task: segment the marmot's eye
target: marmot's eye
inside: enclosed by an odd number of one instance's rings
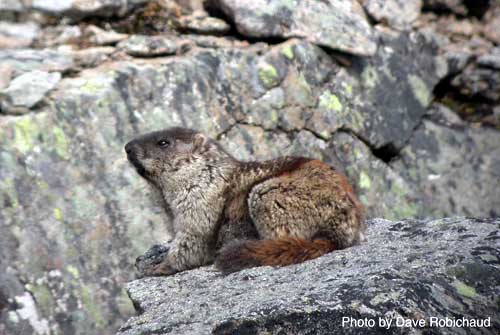
[[[170,142],[166,140],[161,140],[157,142],[158,146],[162,147],[166,147],[170,145]]]

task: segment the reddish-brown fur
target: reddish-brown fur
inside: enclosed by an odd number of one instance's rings
[[[216,259],[216,266],[224,273],[229,273],[239,271],[245,268],[261,266],[283,266],[300,263],[317,258],[336,249],[334,243],[330,240],[318,238],[318,239],[309,240],[293,237],[286,237],[278,239],[252,240],[236,241],[226,246],[223,251]]]

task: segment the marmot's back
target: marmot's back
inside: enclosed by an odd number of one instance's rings
[[[248,210],[259,235],[259,241],[242,241],[231,243],[222,250],[215,264],[224,272],[233,272],[243,268],[264,265],[287,265],[315,258],[334,250],[350,246],[363,239],[365,227],[363,220],[363,210],[346,178],[340,173],[318,160],[301,159],[300,164],[296,164],[293,169],[284,169],[282,173],[278,172],[272,177],[254,185],[248,197]],[[261,163],[266,166],[280,166],[280,159]]]

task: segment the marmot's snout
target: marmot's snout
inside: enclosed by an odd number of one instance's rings
[[[133,141],[131,141],[127,143],[124,148],[127,155],[127,156],[131,154],[132,154],[133,150]]]
[[[145,177],[146,172],[145,168],[138,158],[137,151],[134,141],[131,141],[126,144],[124,148],[127,155],[127,158],[130,163],[134,166],[137,171],[139,175]]]

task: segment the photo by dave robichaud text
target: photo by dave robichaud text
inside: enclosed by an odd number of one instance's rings
[[[342,327],[347,328],[379,328],[390,329],[391,327],[404,328],[427,328],[431,327],[444,328],[487,328],[491,327],[491,317],[481,319],[479,318],[469,318],[433,317],[416,319],[406,318],[400,316],[393,318],[377,317],[379,318],[357,318],[346,316],[342,317]]]

